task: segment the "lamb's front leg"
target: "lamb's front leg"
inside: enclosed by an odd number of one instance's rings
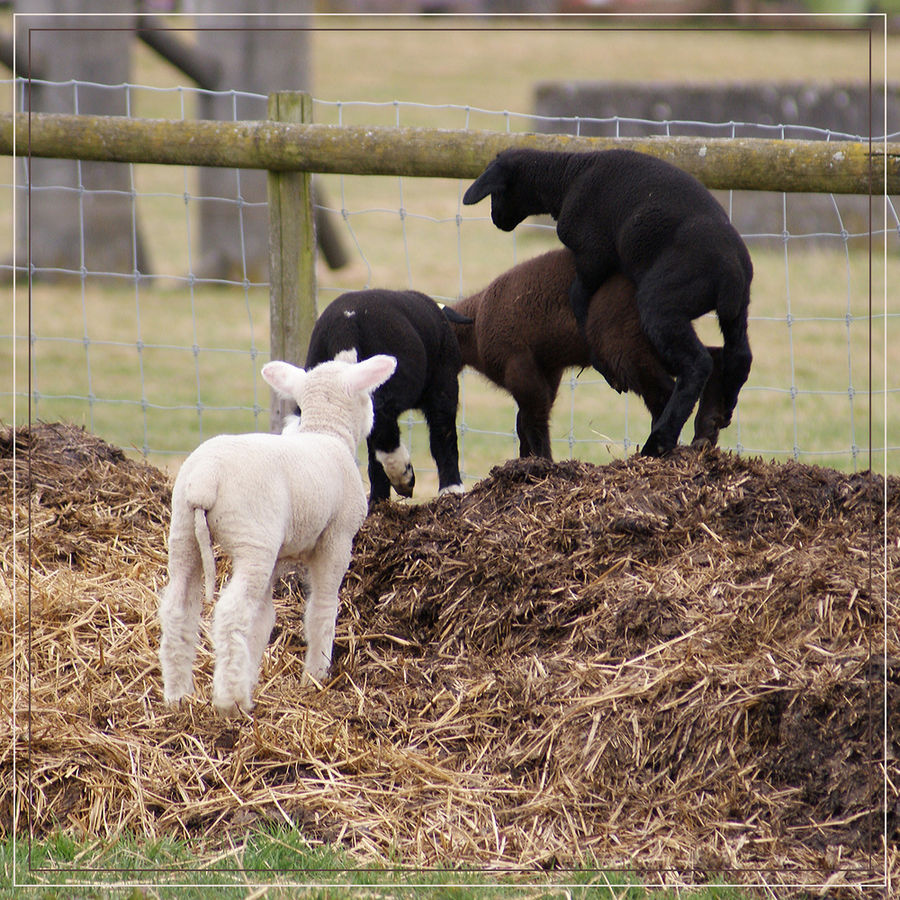
[[[585,338],[588,345],[591,365],[598,373],[602,375],[613,389],[619,390],[614,377],[606,361],[596,353],[596,348],[587,335],[587,320],[590,303],[596,291],[577,274],[570,288],[569,295],[570,305],[581,333]]]
[[[305,611],[304,624],[307,647],[305,662],[305,672],[319,681],[324,677],[330,667],[339,601],[338,591],[351,559],[352,538],[321,539],[314,557],[310,562],[308,571],[310,589]]]
[[[618,390],[606,362],[598,355],[587,334],[589,309],[594,296],[607,279],[617,271],[617,258],[613,248],[601,242],[599,246],[583,246],[584,236],[579,229],[573,228],[571,222],[565,223],[561,220],[558,227],[559,236],[565,245],[572,249],[574,255],[575,275],[569,290],[569,303],[579,330],[589,347],[591,366],[601,374],[614,389]]]
[[[595,290],[585,283],[581,276],[576,273],[574,281],[570,287],[569,294],[570,305],[580,331],[584,334],[586,327],[587,317],[589,306]]]

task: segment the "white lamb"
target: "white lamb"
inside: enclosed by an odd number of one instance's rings
[[[367,515],[366,494],[355,456],[357,444],[370,433],[373,422],[372,392],[395,371],[396,359],[381,354],[357,363],[353,350],[307,371],[284,362],[269,362],[262,370],[263,378],[281,395],[296,402],[302,411],[300,421],[280,434],[223,435],[206,440],[184,462],[174,484],[169,539],[168,584],[159,601],[162,632],[160,654],[165,700],[173,704],[191,693],[204,581],[207,600],[211,601],[216,583],[212,539],[233,559],[233,573],[216,604],[211,632],[216,657],[212,700],[218,712],[229,715],[252,708],[251,695],[258,681],[261,659],[276,618],[271,596],[277,569],[301,562],[308,568],[309,594],[305,611],[306,672],[318,680],[330,666],[340,584],[350,563],[352,540]]]

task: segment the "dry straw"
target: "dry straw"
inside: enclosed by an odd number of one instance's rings
[[[209,703],[210,658],[207,639],[199,656],[196,697],[174,712],[161,703],[156,595],[163,583],[170,483],[164,475],[72,426],[46,425],[0,433],[3,529],[12,534],[12,445],[19,446],[15,574],[11,541],[4,541],[2,563],[2,736],[0,830],[42,833],[61,827],[106,838],[122,831],[203,839],[204,848],[262,822],[291,824],[311,841],[341,845],[362,862],[534,869],[572,866],[589,859],[604,867],[676,871],[698,879],[716,872],[780,892],[806,882],[854,895],[898,872],[900,676],[896,571],[900,545],[898,479],[741,458],[717,451],[679,451],[664,462],[634,458],[600,467],[575,462],[511,461],[464,494],[419,505],[384,504],[364,524],[344,586],[332,675],[321,691],[302,688],[302,578],[282,582],[277,599],[278,620],[263,668],[255,715],[236,725],[217,719]],[[10,728],[15,687],[17,731]]]

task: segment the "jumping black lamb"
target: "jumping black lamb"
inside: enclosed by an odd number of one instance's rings
[[[589,303],[598,288],[614,273],[621,272],[633,280],[642,329],[675,379],[675,388],[642,449],[643,455],[660,456],[672,449],[713,368],[713,360],[693,330],[693,319],[715,310],[723,337],[722,372],[725,419],[722,428],[730,422],[740,389],[749,375],[752,358],[747,332],[752,263],[745,245],[718,202],[697,179],[675,166],[651,156],[628,150],[569,153],[514,148],[501,152],[468,189],[462,201],[471,205],[491,194],[493,224],[509,232],[529,215],[549,213],[557,222],[558,238],[575,253],[575,277],[568,296],[579,327],[584,333]],[[591,360],[600,372],[601,360]]]
[[[459,469],[456,418],[458,406],[458,376],[462,366],[458,344],[447,319],[433,299],[420,292],[370,289],[344,293],[327,306],[315,324],[307,353],[306,367],[310,368],[335,356],[340,351],[355,349],[360,360],[379,354],[388,354],[398,359],[396,372],[374,394],[375,421],[367,441],[370,488],[370,505],[389,498],[391,486],[402,496],[411,496],[416,480],[408,451],[401,442],[397,416],[410,409],[421,409],[428,427],[430,450],[437,467],[440,493],[463,491]]]

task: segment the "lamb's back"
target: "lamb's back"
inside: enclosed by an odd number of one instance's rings
[[[525,261],[500,275],[484,290],[476,320],[478,345],[486,365],[498,374],[511,354],[527,349],[541,368],[554,368],[589,364],[589,355],[586,343],[579,331],[568,301],[568,292],[575,274],[572,252],[562,247]],[[466,311],[464,307],[456,306],[462,312]]]
[[[320,433],[301,433],[289,436],[265,434],[223,435],[206,441],[185,462],[176,480],[172,502],[183,500],[188,506],[206,508],[211,535],[229,556],[251,547],[279,548],[280,557],[298,557],[312,549],[322,532],[331,526],[357,530],[366,514],[365,490],[355,460],[341,439]]]
[[[397,369],[388,382],[375,391],[376,407],[380,396],[388,390],[406,408],[417,407],[434,374],[437,365],[446,365],[458,372],[462,366],[458,347],[451,327],[435,301],[426,294],[411,290],[369,289],[344,293],[334,300],[323,312],[311,338],[306,364],[308,368],[333,357],[338,351],[355,348],[361,360],[377,354],[391,355],[397,359]]]

